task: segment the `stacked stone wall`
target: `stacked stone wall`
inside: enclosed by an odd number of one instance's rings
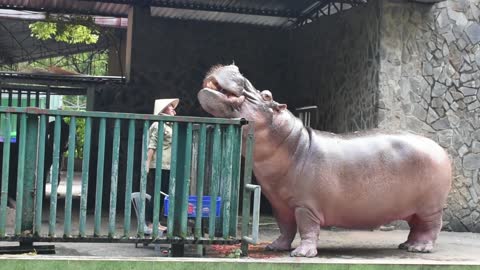
[[[288,99],[289,105],[296,107],[315,105],[319,108],[315,123],[312,126],[318,129],[334,132],[348,132],[376,127],[376,104],[378,89],[379,33],[380,16],[377,1],[369,1],[368,5],[363,7],[357,7],[335,15],[323,17],[317,21],[292,31],[291,36],[290,58],[292,64],[288,67],[290,91],[284,94]]]
[[[449,152],[454,166],[454,178],[452,190],[445,211],[445,228],[457,231],[473,231],[480,232],[480,181],[479,177],[480,161],[480,83],[480,2],[476,0],[449,0],[432,5],[424,4],[406,3],[392,0],[382,2],[380,78],[379,76],[379,128],[409,130],[428,136],[435,140]]]

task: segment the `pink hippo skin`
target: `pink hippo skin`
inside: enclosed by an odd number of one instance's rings
[[[399,248],[414,252],[431,252],[442,225],[442,213],[451,185],[451,163],[447,154],[440,146],[428,138],[404,132],[383,132],[379,131],[359,132],[348,135],[340,135],[318,131],[306,127],[286,109],[286,105],[275,102],[269,90],[260,92],[245,78],[240,73],[237,66],[214,66],[207,75],[198,96],[201,106],[208,112],[217,117],[234,118],[242,117],[255,122],[254,173],[273,209],[281,234],[267,249],[280,251],[291,250],[291,244],[298,229],[301,239],[300,245],[291,252],[292,256],[317,256],[317,242],[321,226],[336,226],[348,228],[372,228],[396,220],[406,220],[411,228],[406,242],[400,244]]]

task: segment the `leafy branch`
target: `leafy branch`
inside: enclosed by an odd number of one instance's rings
[[[90,44],[94,44],[98,41],[100,34],[99,27],[94,22],[93,18],[89,16],[60,16],[52,17],[47,15],[46,21],[41,21],[35,22],[29,25],[31,32],[31,36],[32,36],[40,40],[44,40],[53,39],[59,42],[64,42],[70,44],[77,44],[81,43]]]

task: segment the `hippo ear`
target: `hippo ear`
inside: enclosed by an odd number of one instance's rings
[[[275,111],[280,112],[287,109],[287,105],[285,104],[281,104],[277,103],[274,107]]]

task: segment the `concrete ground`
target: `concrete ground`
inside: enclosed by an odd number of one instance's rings
[[[236,259],[235,252],[239,249],[239,245],[222,246],[216,245],[206,246],[206,255],[202,258],[198,258],[195,246],[187,246],[186,250],[187,256],[197,258],[168,258],[169,245],[158,245],[140,246],[136,249],[134,244],[126,244],[106,243],[102,244],[90,243],[38,243],[42,244],[55,244],[56,255],[40,255],[34,254],[12,255],[1,255],[0,260],[30,260],[34,259],[43,260],[71,259],[90,260],[98,260],[159,261],[169,262],[174,261],[232,262],[232,260],[245,262],[293,263],[322,264],[329,263],[338,264],[383,264],[420,265],[472,265],[480,267],[480,234],[468,233],[441,232],[434,252],[426,254],[411,253],[397,249],[398,245],[407,239],[408,230],[376,231],[359,231],[331,229],[321,231],[318,246],[318,256],[314,258],[293,258],[289,256],[289,252],[267,252],[262,249],[279,235],[278,227],[272,217],[265,216],[261,218],[260,234],[260,244],[256,246],[250,246],[248,257]],[[58,235],[62,235],[62,208],[59,204],[57,224]],[[72,227],[74,231],[78,224],[78,220],[73,214]],[[0,246],[17,245],[17,243],[7,242],[0,242]],[[89,219],[87,229],[93,227],[93,220]],[[300,240],[298,236],[293,243],[294,247],[298,245]],[[48,221],[48,216],[44,214],[44,223]],[[107,218],[101,223],[107,226]],[[117,230],[121,231],[121,221]],[[133,217],[132,225],[137,224]],[[46,223],[43,230],[47,231]]]
[[[260,230],[261,245],[250,247],[250,259],[265,259],[279,261],[292,261],[305,260],[309,262],[323,262],[327,260],[361,260],[375,262],[379,262],[400,260],[404,262],[445,263],[468,263],[480,265],[480,234],[464,233],[442,232],[439,237],[436,248],[434,252],[425,254],[412,253],[397,249],[397,245],[406,239],[408,232],[403,230],[387,231],[321,231],[318,247],[318,257],[310,259],[291,258],[288,252],[269,252],[263,251],[263,247],[277,236],[280,231],[269,226]],[[82,256],[131,258],[136,257],[163,257],[167,255],[161,252],[169,247],[161,244],[160,248],[152,246],[135,248],[133,244],[113,244],[55,243],[57,254],[53,256]],[[220,258],[225,257],[234,252],[235,246],[220,247],[216,245],[207,247],[206,258]],[[186,251],[192,256],[197,256],[193,251],[192,247]],[[300,240],[298,235],[293,245],[297,246]]]
[[[318,246],[318,256],[314,258],[291,258],[288,252],[267,252],[263,250],[266,244],[272,241],[279,235],[279,231],[275,224],[271,223],[272,217],[262,217],[260,221],[264,224],[260,228],[260,245],[249,247],[249,256],[239,260],[254,261],[283,262],[328,263],[349,263],[356,262],[371,264],[383,264],[398,263],[405,264],[460,265],[464,264],[480,266],[480,234],[470,233],[441,232],[434,252],[425,254],[411,253],[397,249],[398,244],[404,241],[408,234],[408,230],[379,231],[321,230]],[[97,243],[37,243],[41,244],[55,244],[56,255],[34,255],[40,259],[51,258],[67,258],[71,257],[87,259],[97,259],[160,260],[168,259],[168,251],[169,245],[150,245],[145,247],[140,245],[136,249],[134,244]],[[235,251],[241,247],[237,245],[222,246],[218,245],[206,246],[206,254],[202,259],[198,258],[195,246],[186,246],[186,256],[195,257],[199,260],[232,260]],[[32,254],[24,255],[4,255],[0,258],[31,258]],[[11,245],[16,245],[16,243],[6,242],[0,242],[0,246]],[[298,235],[293,244],[294,247],[298,245],[300,240]]]

